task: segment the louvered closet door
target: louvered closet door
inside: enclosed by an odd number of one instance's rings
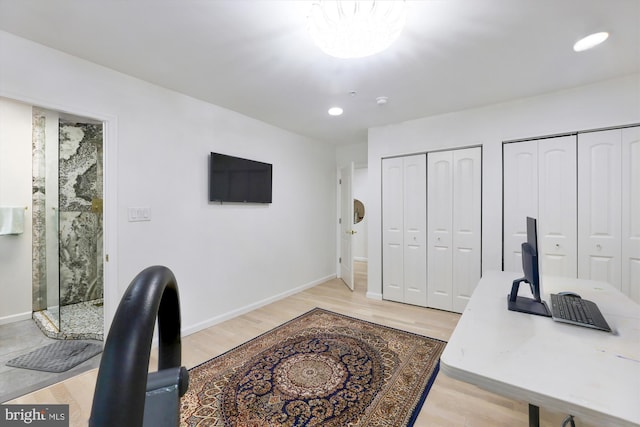
[[[503,144],[503,186],[504,190],[503,231],[504,235],[503,252],[504,271],[522,272],[521,245],[526,239],[526,216],[538,218],[538,141],[528,141],[524,142]]]
[[[541,274],[548,275],[570,277],[577,277],[577,206],[576,135],[538,140],[538,201],[538,249],[541,262],[540,270]]]
[[[622,290],[634,300],[640,304],[640,127],[622,129],[622,262]]]
[[[473,291],[481,276],[481,183],[482,176],[481,165],[481,147],[453,151],[453,240],[452,245],[453,249],[452,296],[452,310],[458,312],[463,312]]]
[[[427,177],[428,245],[428,306],[446,310],[452,310],[453,290],[453,258],[452,254],[453,232],[453,159],[451,151],[427,153]]]
[[[403,157],[404,165],[404,216],[403,220],[404,226],[404,302],[425,307],[427,303],[427,281],[426,228],[427,217],[426,212],[426,155],[422,155]]]
[[[621,223],[622,219],[621,204],[621,130],[611,130],[591,133],[579,134],[578,142],[578,278],[606,281],[621,289]]]
[[[388,300],[404,302],[404,224],[404,190],[403,183],[404,177],[403,158],[382,159],[382,203],[383,249],[382,253],[383,261],[383,297]]]

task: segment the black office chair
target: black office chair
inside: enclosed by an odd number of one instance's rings
[[[188,386],[188,372],[181,364],[180,313],[178,287],[173,273],[167,267],[155,266],[144,270],[135,277],[124,294],[114,317],[106,342],[100,365],[89,423],[89,427],[138,427],[142,426],[165,427],[175,427],[179,425],[179,399],[186,393]],[[158,371],[147,374],[156,316],[158,323],[159,349]]]

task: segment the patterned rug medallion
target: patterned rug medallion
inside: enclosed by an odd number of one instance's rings
[[[412,426],[437,373],[440,357],[446,342],[391,328],[317,308],[190,370],[190,391],[181,399],[181,426],[272,427],[287,426],[360,427],[387,426]]]

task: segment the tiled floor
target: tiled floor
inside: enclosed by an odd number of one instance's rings
[[[50,385],[99,366],[100,355],[96,356],[64,373],[53,373],[10,367],[4,365],[7,361],[56,341],[44,335],[33,320],[30,319],[0,326],[0,403],[4,402],[43,387]]]
[[[34,313],[34,318],[38,326],[47,337],[61,339],[84,339],[103,340],[103,299],[94,300],[63,306],[59,309],[49,309],[39,312]],[[61,323],[62,327],[59,329],[58,324]]]

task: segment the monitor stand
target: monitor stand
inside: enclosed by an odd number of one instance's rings
[[[549,317],[551,317],[550,311],[546,303],[543,301],[531,298],[517,296],[520,284],[523,283],[528,283],[524,278],[513,280],[512,289],[510,295],[508,295],[508,310]]]

